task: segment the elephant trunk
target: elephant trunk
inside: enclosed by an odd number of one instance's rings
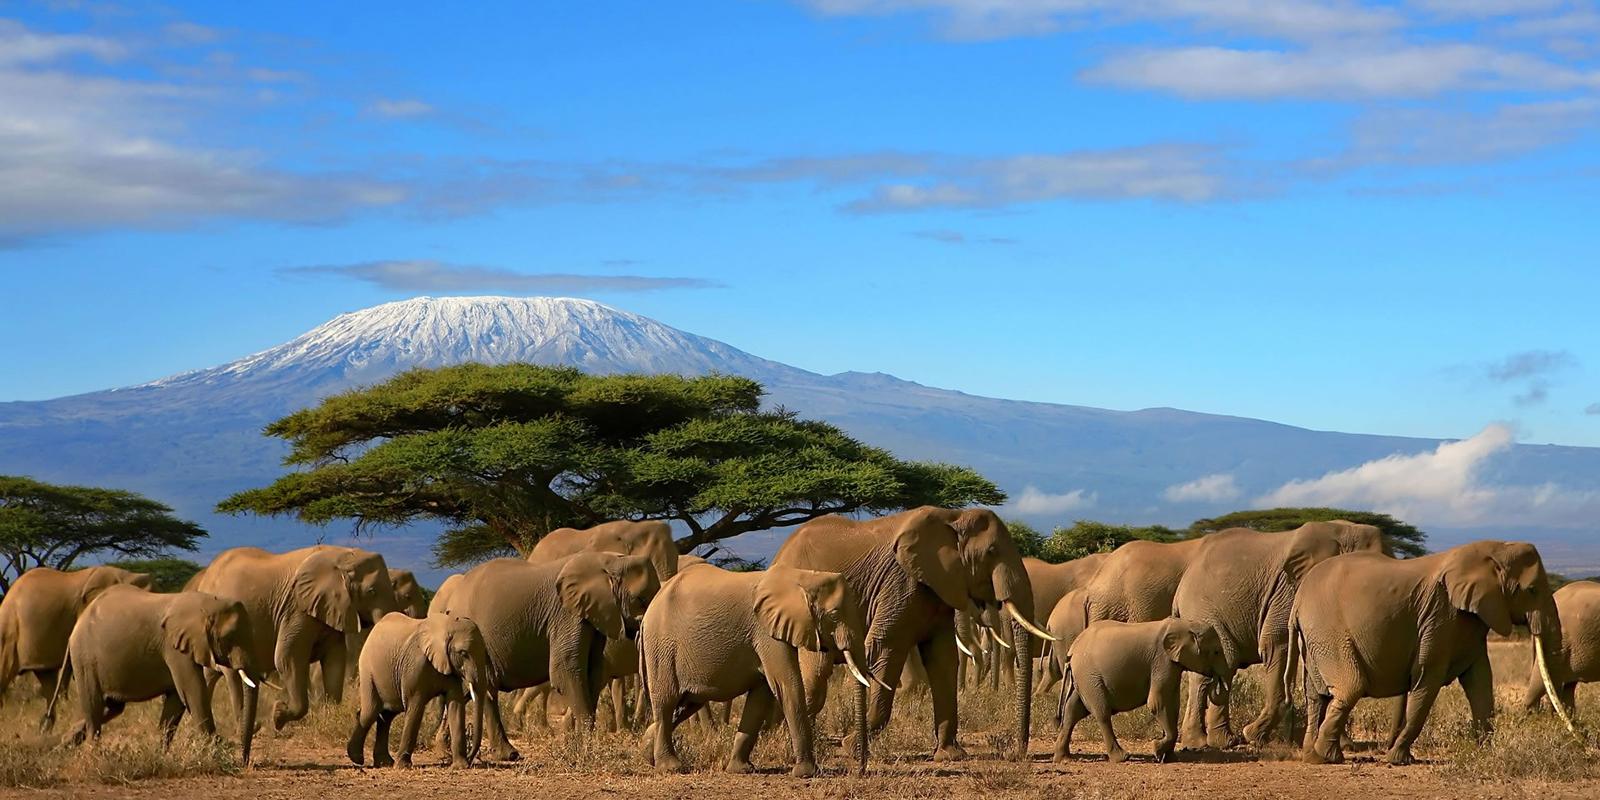
[[[1031,647],[1016,647],[1014,651],[1017,667],[1015,679],[1016,709],[1018,724],[1018,760],[1027,761],[1029,757],[1029,746],[1031,731],[1031,701],[1033,677]],[[1028,631],[1023,623],[1014,620],[1012,626],[1012,637],[1014,642],[1023,643],[1032,641]]]
[[[252,743],[256,725],[256,718],[258,703],[259,687],[246,682],[243,691],[243,713],[240,722],[241,759],[243,766],[249,766],[251,758]],[[241,669],[241,676],[245,673]]]
[[[858,683],[854,686],[855,711],[856,719],[858,774],[865,774],[868,756],[868,696],[867,687]]]

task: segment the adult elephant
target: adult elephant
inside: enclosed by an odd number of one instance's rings
[[[1303,758],[1310,763],[1341,762],[1340,740],[1350,711],[1361,697],[1405,697],[1405,724],[1390,745],[1385,759],[1395,765],[1411,762],[1410,747],[1421,730],[1440,688],[1453,681],[1461,683],[1476,731],[1489,732],[1494,710],[1493,676],[1486,643],[1488,631],[1509,635],[1517,623],[1529,626],[1547,691],[1556,695],[1545,662],[1562,652],[1562,626],[1540,555],[1532,544],[1481,540],[1422,558],[1396,560],[1377,553],[1357,553],[1327,560],[1310,569],[1302,579],[1289,619],[1289,635],[1301,637],[1288,656],[1286,672],[1293,676],[1297,659],[1304,657],[1310,700]]]
[[[319,544],[279,555],[252,546],[224,550],[184,587],[242,603],[251,619],[256,663],[272,665],[282,679],[286,700],[274,703],[273,720],[275,730],[304,717],[309,708],[310,665],[320,662],[325,696],[334,704],[341,701],[348,655],[345,635],[369,628],[398,605],[383,556],[360,549]],[[227,678],[238,718],[242,717],[243,694],[237,673],[229,673]]]
[[[1548,658],[1547,667],[1564,709],[1574,709],[1576,684],[1600,681],[1600,583],[1584,580],[1571,583],[1556,591],[1553,598],[1562,628],[1561,652],[1545,651]],[[1532,666],[1523,704],[1528,710],[1535,709],[1548,693],[1537,657]]]
[[[977,605],[1002,607],[1019,630],[1015,640],[1025,642],[1029,631],[1048,636],[1033,624],[1032,591],[1021,557],[1005,525],[993,511],[985,509],[954,510],[928,506],[861,522],[839,516],[822,517],[799,527],[779,549],[771,565],[841,573],[867,609],[867,668],[877,680],[870,691],[869,728],[877,732],[888,723],[894,694],[884,686],[896,687],[911,649],[918,649],[928,675],[935,723],[935,761],[961,759],[966,753],[957,742],[957,650],[954,610],[976,612]],[[825,701],[827,681],[837,655],[801,652],[809,711],[819,713]],[[1019,750],[1025,755],[1030,724],[1031,669],[1026,647],[1017,652],[1019,671],[1015,704]]]
[[[400,569],[389,569],[390,582],[396,597],[396,609],[406,615],[415,619],[422,619],[427,616],[429,603],[412,571]]]
[[[1288,616],[1301,579],[1309,569],[1328,559],[1347,553],[1366,552],[1393,555],[1380,530],[1374,526],[1340,520],[1309,522],[1289,532],[1265,532],[1242,528],[1227,529],[1205,537],[1192,549],[1193,561],[1180,580],[1173,598],[1174,615],[1211,626],[1220,636],[1226,657],[1235,670],[1259,663],[1266,664],[1263,710],[1244,729],[1245,738],[1257,746],[1264,742],[1283,718],[1286,701],[1283,671],[1288,651]],[[1223,749],[1232,743],[1225,692],[1212,679],[1199,674],[1190,677],[1190,692],[1183,725],[1184,739]]]
[[[469,618],[479,625],[498,684],[479,699],[486,704],[485,729],[492,758],[515,761],[519,756],[506,737],[498,703],[498,693],[550,683],[579,715],[576,721],[584,729],[591,728],[603,675],[606,641],[630,637],[661,584],[650,561],[642,557],[580,551],[552,562],[537,564],[514,558],[493,559],[464,574],[452,587],[441,607],[437,596],[433,611]]]
[[[535,563],[547,563],[581,551],[604,552],[645,557],[650,561],[662,583],[672,578],[678,570],[679,556],[668,524],[661,521],[632,521],[623,520],[608,522],[585,529],[563,528],[552,531],[542,537],[529,554],[528,561]]]
[[[13,680],[21,673],[32,673],[38,681],[41,697],[49,698],[56,687],[57,674],[65,655],[73,626],[88,604],[111,586],[130,585],[149,591],[154,585],[152,576],[109,566],[97,566],[68,572],[46,567],[31,568],[16,580],[0,602],[0,704]]]
[[[1060,600],[1070,592],[1087,584],[1095,575],[1104,561],[1109,557],[1110,553],[1097,553],[1055,565],[1032,557],[1022,559],[1033,593],[1034,623],[1047,631],[1050,616]],[[1047,692],[1063,677],[1043,642],[1033,640],[1031,657],[1042,660],[1042,683],[1038,691]]]

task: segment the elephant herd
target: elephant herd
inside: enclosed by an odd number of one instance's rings
[[[341,702],[351,661],[359,706],[346,751],[353,762],[377,765],[409,766],[429,703],[441,701],[439,743],[453,766],[518,759],[501,718],[501,694],[522,692],[515,710],[559,696],[572,727],[592,727],[601,693],[610,688],[618,727],[624,726],[623,679],[636,675],[644,757],[659,770],[681,770],[673,730],[711,704],[745,698],[727,770],[745,772],[762,728],[779,719],[791,742],[794,776],[816,776],[815,727],[837,666],[853,691],[854,727],[843,747],[865,769],[868,738],[888,724],[903,675],[920,674],[932,700],[934,761],[960,760],[958,692],[970,667],[1011,677],[1016,756],[1026,757],[1036,664],[1042,691],[1059,686],[1056,760],[1068,759],[1075,725],[1094,716],[1112,761],[1127,758],[1111,729],[1111,715],[1148,705],[1163,729],[1154,754],[1163,761],[1179,743],[1225,748],[1293,729],[1290,686],[1302,682],[1307,699],[1303,757],[1312,763],[1338,762],[1348,713],[1362,697],[1403,697],[1387,746],[1390,763],[1404,764],[1441,686],[1460,682],[1477,730],[1488,731],[1494,706],[1486,635],[1528,626],[1536,652],[1525,700],[1531,709],[1547,696],[1565,720],[1578,682],[1600,680],[1600,584],[1576,583],[1552,594],[1538,551],[1528,544],[1485,540],[1415,559],[1395,560],[1378,528],[1346,522],[1312,522],[1282,534],[1236,529],[1175,543],[1131,542],[1113,551],[1058,565],[1022,557],[1004,524],[992,510],[924,507],[873,519],[820,518],[795,529],[763,572],[735,573],[676,552],[667,523],[622,521],[550,532],[525,558],[497,558],[447,580],[428,603],[413,576],[365,549],[321,545],[278,555],[247,546],[222,552],[178,594],[154,594],[149,577],[108,566],[69,572],[38,568],[20,577],[0,604],[0,699],[19,673],[32,673],[51,700],[42,723],[49,727],[70,680],[82,715],[71,739],[92,738],[129,703],[163,698],[161,722],[169,739],[185,712],[212,734],[212,689],[225,681],[248,763],[262,684],[280,694],[269,717],[276,730],[307,715],[314,682],[326,700]],[[1264,665],[1264,708],[1237,733],[1228,713],[1234,675],[1255,663]],[[399,747],[390,751],[389,725],[403,714]]]

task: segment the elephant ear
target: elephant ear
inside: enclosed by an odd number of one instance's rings
[[[1513,628],[1509,607],[1503,588],[1498,565],[1490,558],[1479,555],[1467,555],[1445,569],[1441,580],[1452,607],[1477,616],[1494,631],[1502,635],[1511,635]]]
[[[1285,558],[1283,570],[1290,580],[1297,583],[1309,569],[1324,560],[1340,554],[1340,545],[1337,528],[1327,523],[1312,522],[1304,525],[1294,533],[1289,552]]]
[[[194,598],[180,595],[168,607],[159,622],[167,645],[181,652],[201,666],[211,666],[215,661],[210,642],[210,631],[214,622],[201,603]]]
[[[113,570],[104,568],[90,568],[79,590],[79,601],[80,607],[85,607],[106,590],[123,582]]]
[[[813,597],[799,574],[806,571],[780,567],[767,569],[755,586],[754,615],[767,634],[800,649],[822,650],[819,625]]]
[[[563,606],[595,627],[608,639],[625,639],[624,615],[618,603],[611,577],[598,553],[582,552],[569,557],[557,576],[556,582],[559,595]]]
[[[354,632],[357,625],[351,574],[344,566],[345,562],[354,561],[353,554],[345,554],[343,559],[331,551],[310,555],[297,570],[292,583],[293,598],[300,610],[340,632]]]
[[[1199,642],[1193,631],[1186,625],[1175,619],[1169,619],[1162,629],[1162,648],[1168,655],[1170,660],[1181,664],[1187,661],[1191,663],[1199,656]],[[1186,653],[1191,654],[1194,658],[1186,658]]]
[[[442,614],[434,614],[418,623],[420,629],[418,633],[423,654],[434,669],[442,675],[452,675],[453,671],[449,656],[449,643],[450,624],[455,618]]]
[[[908,513],[904,526],[895,538],[895,557],[903,569],[920,583],[928,587],[946,604],[956,609],[964,609],[969,605],[970,597],[955,531],[929,509]]]

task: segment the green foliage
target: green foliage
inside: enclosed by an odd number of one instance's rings
[[[587,375],[575,369],[518,364],[500,366],[470,365],[411,370],[375,386],[343,393],[270,424],[264,432],[291,443],[287,465],[305,468],[264,487],[241,492],[217,505],[220,512],[292,515],[313,525],[351,518],[359,527],[437,519],[450,527],[434,546],[435,564],[456,567],[513,551],[524,554],[549,530],[619,519],[675,519],[691,532],[677,543],[681,551],[755,530],[793,526],[823,515],[861,510],[876,513],[923,505],[957,506],[1004,503],[1005,495],[991,482],[964,466],[900,461],[882,449],[866,446],[826,423],[800,419],[786,410],[761,410],[762,387],[756,381],[732,376]]]
[[[191,578],[203,568],[199,563],[184,559],[165,557],[152,559],[131,559],[107,562],[107,566],[119,567],[134,572],[148,574],[153,577],[155,584],[154,590],[158,592],[180,592]]]
[[[1019,552],[1022,557],[1030,557],[1049,561],[1052,554],[1047,550],[1047,541],[1045,535],[1031,524],[1021,520],[1004,520],[1005,524]]]
[[[1570,578],[1558,573],[1548,572],[1547,576],[1552,591],[1557,590],[1566,585],[1577,582],[1595,582],[1600,583],[1600,575],[1591,576],[1583,578]]]
[[[707,562],[722,569],[734,572],[755,572],[764,571],[768,565],[766,560],[757,558],[751,559],[729,554],[725,556],[713,558]]]
[[[1071,527],[1056,527],[1050,538],[1043,543],[1043,555],[1039,557],[1054,564],[1073,560],[1097,553],[1109,553],[1129,541],[1142,540],[1158,542],[1173,542],[1179,540],[1178,532],[1164,526],[1157,525],[1140,527],[1110,524],[1089,520],[1076,520]]]
[[[1426,532],[1386,514],[1330,508],[1277,508],[1268,510],[1252,510],[1235,512],[1218,518],[1196,520],[1185,533],[1188,537],[1202,536],[1229,528],[1240,527],[1272,532],[1291,530],[1311,521],[1330,521],[1340,519],[1352,522],[1372,525],[1380,529],[1397,557],[1404,558],[1426,555]]]
[[[79,486],[61,486],[16,476],[0,476],[0,565],[0,592],[8,591],[11,581],[27,570],[41,565],[68,571],[84,557],[102,554],[114,554],[137,559],[157,558],[172,550],[196,551],[198,540],[208,534],[197,525],[171,516],[172,508],[129,491]]]

